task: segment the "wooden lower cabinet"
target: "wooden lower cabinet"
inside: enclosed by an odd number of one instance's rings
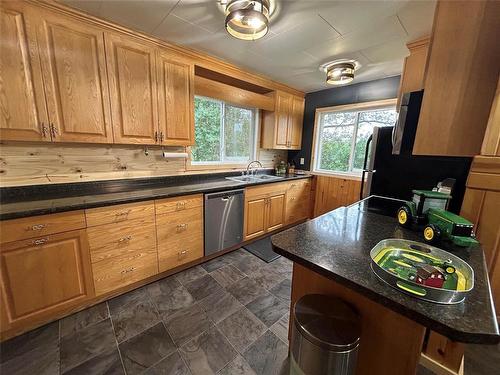
[[[359,196],[361,185],[361,181],[356,179],[343,178],[331,176],[322,176],[315,176],[316,180],[316,184],[314,208],[314,217],[318,216],[342,206],[347,206],[359,200]]]
[[[157,242],[159,271],[163,272],[177,267],[203,257],[204,253],[203,234],[203,195],[196,195],[188,198],[172,199],[157,202],[157,215],[156,219],[157,227]],[[169,212],[165,214],[158,214],[158,212],[170,211],[170,208],[179,208],[179,211]],[[194,208],[183,209],[187,205]]]
[[[77,305],[94,296],[94,289],[92,283],[89,250],[85,230],[71,231],[7,243],[3,243],[0,251],[1,257],[1,273],[2,303],[7,317],[2,317],[1,322],[7,321],[9,325],[13,327],[50,317],[58,312]]]
[[[244,238],[247,240],[258,237],[266,233],[280,228],[285,225],[285,212],[287,183],[277,183],[268,185],[252,187],[246,189],[245,198]]]
[[[290,183],[287,190],[286,201],[286,224],[288,225],[308,218],[310,214],[311,188],[311,183],[310,179],[304,179]]]

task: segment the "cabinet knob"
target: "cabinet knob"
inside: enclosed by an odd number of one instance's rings
[[[121,274],[126,274],[131,272],[135,270],[135,267],[130,267],[132,268],[126,269],[121,271]]]
[[[183,224],[178,224],[176,227],[177,232],[179,232],[187,230],[188,224],[186,223],[181,223]]]
[[[155,131],[154,136],[155,143],[158,143],[159,140],[158,131]]]
[[[42,121],[41,128],[42,137],[45,138],[47,137],[48,131],[47,127]]]
[[[177,202],[176,205],[176,210],[181,210],[185,209],[186,202]]]
[[[54,138],[58,135],[58,131],[54,124],[52,123],[50,123],[50,129],[52,137]]]
[[[179,260],[186,256],[188,252],[188,250],[184,250],[179,252],[178,253],[178,258]]]
[[[122,243],[125,242],[129,242],[132,238],[132,236],[130,235],[123,237],[118,240],[118,242]]]

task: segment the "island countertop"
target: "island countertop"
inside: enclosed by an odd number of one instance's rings
[[[371,270],[370,250],[380,241],[389,238],[405,239],[423,242],[418,232],[402,228],[397,223],[395,216],[387,216],[371,208],[378,207],[388,198],[370,197],[351,206],[339,208],[309,221],[272,236],[273,249],[279,254],[321,275],[347,287],[390,309],[456,341],[468,343],[493,344],[500,342],[500,337],[491,294],[484,254],[480,246],[468,248],[459,248],[443,241],[438,246],[458,256],[468,262],[474,271],[474,288],[461,303],[453,305],[443,305],[424,301],[403,293],[382,282]]]

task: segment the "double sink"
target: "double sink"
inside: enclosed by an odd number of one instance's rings
[[[250,183],[264,181],[270,181],[279,179],[283,179],[284,178],[280,176],[268,175],[248,175],[246,176],[226,177],[226,179],[233,181],[246,183]]]

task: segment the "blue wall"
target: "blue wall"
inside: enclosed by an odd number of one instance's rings
[[[311,155],[315,114],[316,108],[357,103],[385,99],[396,98],[399,86],[400,76],[393,77],[350,85],[348,86],[332,88],[306,94],[302,141],[302,146],[300,151],[289,151],[289,161],[293,161],[298,169],[309,169]],[[300,166],[299,162],[302,156],[305,160],[305,164]]]

